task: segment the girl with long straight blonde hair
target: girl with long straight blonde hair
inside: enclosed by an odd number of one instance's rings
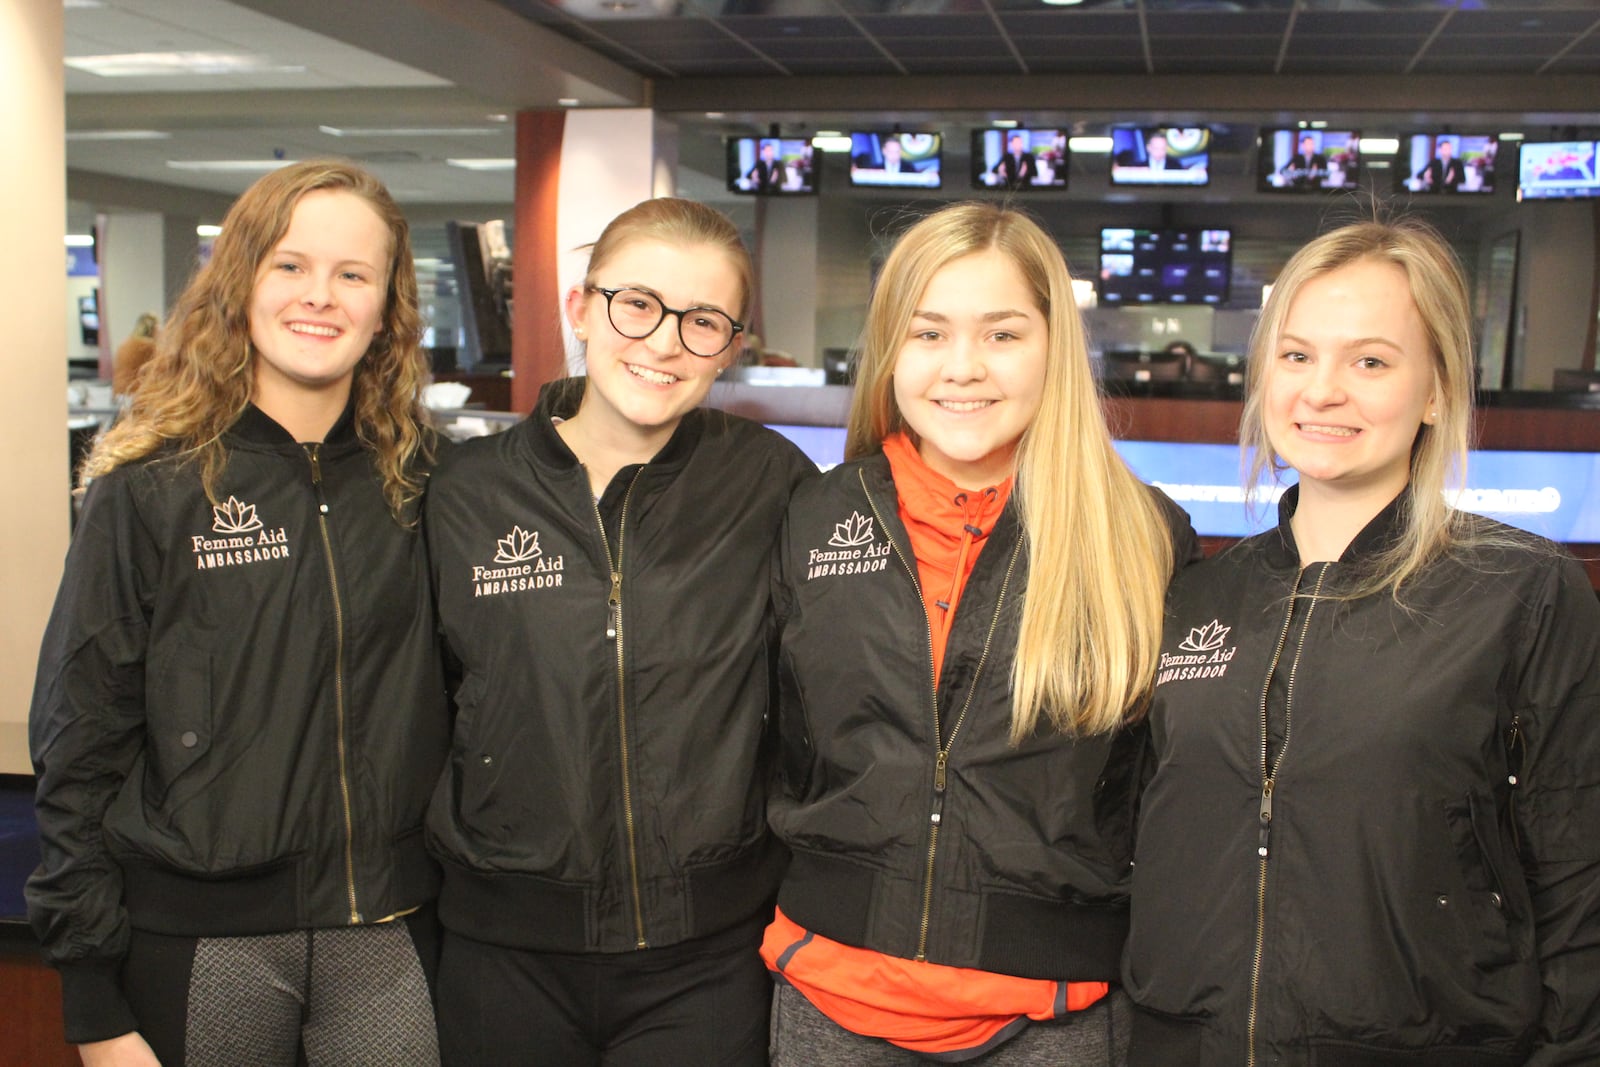
[[[924,1055],[954,1061],[990,1054],[994,1063],[1115,1064],[1126,1038],[1126,1002],[1112,990],[1122,946],[1132,767],[1117,729],[1142,711],[1155,670],[1164,591],[1174,566],[1193,556],[1194,535],[1180,509],[1136,479],[1117,456],[1103,418],[1065,262],[1050,236],[1024,214],[989,203],[947,206],[908,229],[887,259],[868,311],[845,463],[795,495],[780,548],[781,712],[784,785],[770,819],[794,854],[762,952],[777,981],[774,1062],[917,1063]]]

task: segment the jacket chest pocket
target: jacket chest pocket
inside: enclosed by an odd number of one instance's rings
[[[150,804],[161,805],[173,784],[207,754],[212,744],[213,728],[211,659],[209,653],[181,644],[170,648],[153,666],[147,683],[145,751],[147,758],[146,798]]]

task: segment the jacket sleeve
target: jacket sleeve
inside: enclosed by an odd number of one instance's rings
[[[101,827],[142,749],[145,722],[144,669],[148,633],[145,576],[155,574],[153,544],[139,517],[125,472],[115,472],[91,486],[67,557],[64,575],[41,648],[29,724],[30,747],[37,781],[36,806],[41,842],[41,862],[25,887],[30,921],[47,962],[58,969],[62,980],[67,1041],[75,1043],[111,1038],[136,1029],[135,1019],[119,987],[119,969],[129,941],[120,867],[107,852]]]
[[[1189,514],[1161,490],[1152,486],[1148,486],[1169,528],[1173,552],[1173,569],[1174,575],[1186,566],[1203,558],[1203,548],[1193,527]]]
[[[1536,599],[1519,663],[1514,706],[1526,747],[1515,807],[1523,854],[1523,864],[1533,903],[1536,944],[1544,993],[1538,1045],[1528,1067],[1600,1064],[1600,604],[1581,567],[1569,558],[1550,568],[1543,595]]]

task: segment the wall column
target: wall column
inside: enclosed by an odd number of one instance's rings
[[[516,201],[513,259],[517,293],[514,312],[512,407],[518,411],[531,411],[541,385],[570,371],[581,374],[581,360],[561,311],[566,290],[581,282],[588,257],[587,249],[613,217],[643,200],[673,193],[676,149],[675,130],[647,109],[586,109],[567,111],[531,111],[518,114]]]
[[[7,294],[6,384],[0,391],[0,449],[12,459],[7,472],[6,506],[0,509],[0,594],[6,609],[0,613],[0,773],[32,773],[26,745],[26,720],[42,632],[61,572],[69,528],[69,480],[66,420],[66,355],[61,313],[66,300],[63,21],[62,0],[13,0],[0,6],[0,124],[12,144],[28,148],[11,154],[0,172],[0,232],[8,253],[0,259],[0,291]]]

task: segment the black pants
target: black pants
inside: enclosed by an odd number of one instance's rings
[[[164,1067],[376,1067],[437,1067],[438,1051],[429,986],[434,959],[435,929],[430,911],[388,923],[234,938],[173,937],[133,930],[121,980],[143,1036]]]
[[[766,1067],[771,981],[757,951],[764,919],[704,938],[660,948],[612,954],[537,952],[482,943],[445,931],[440,964],[438,1009],[442,1058],[447,1067],[493,1067],[537,1063],[545,1067]]]

